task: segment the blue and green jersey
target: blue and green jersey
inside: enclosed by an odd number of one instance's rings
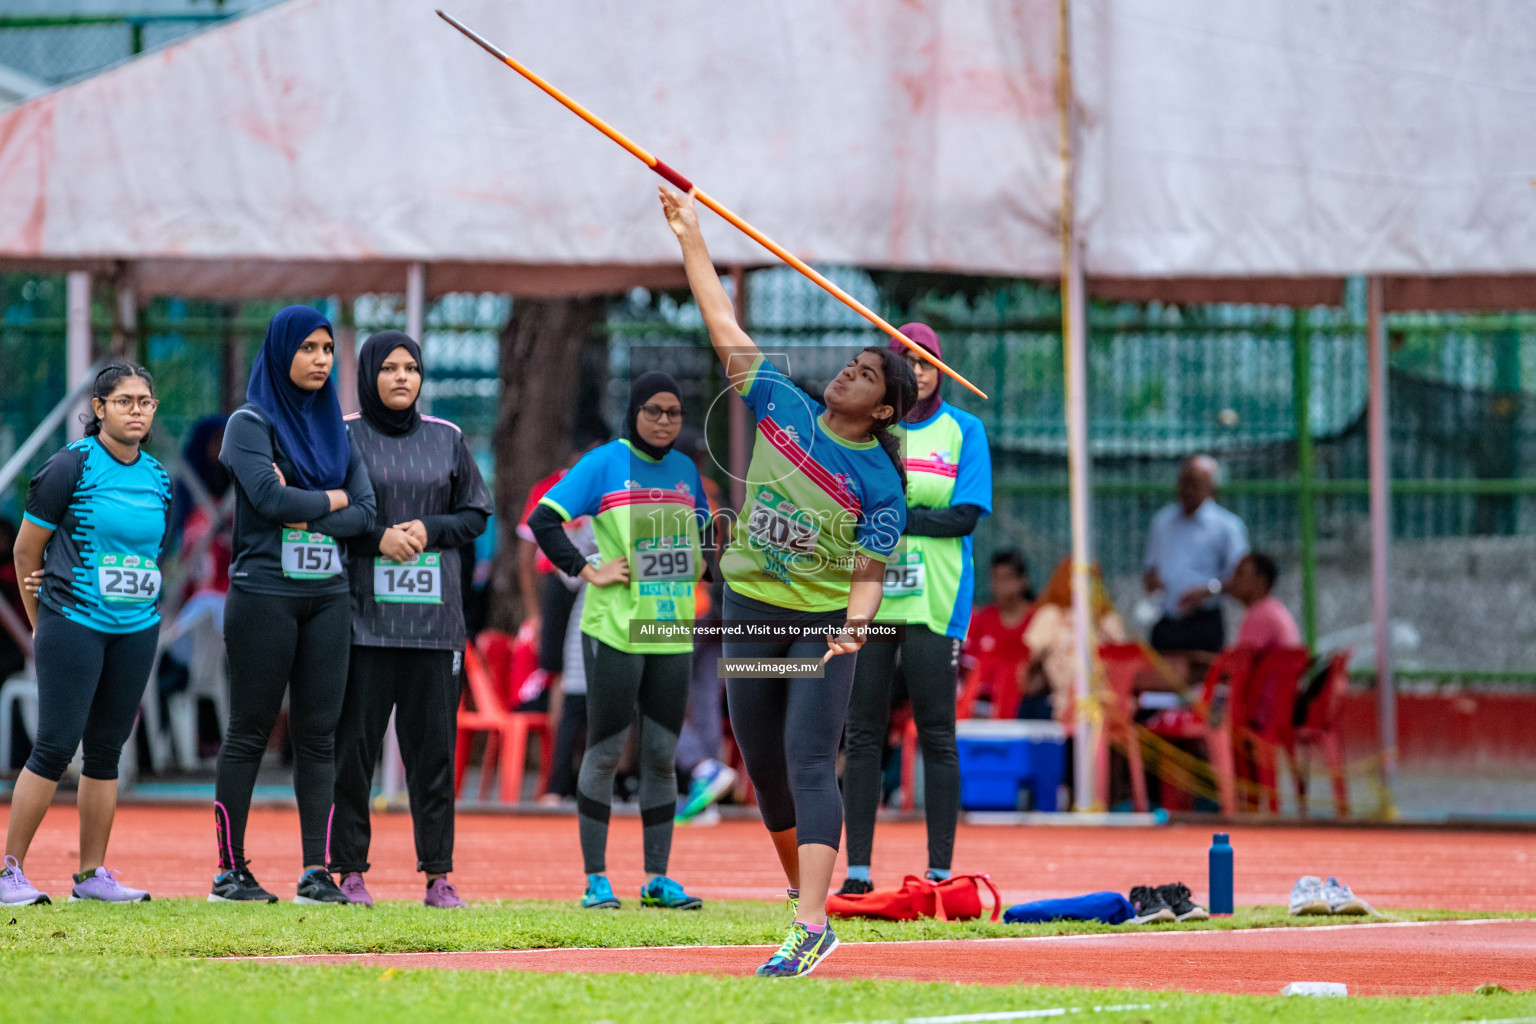
[[[737,387],[757,418],[757,430],[746,482],[746,500],[736,524],[733,540],[722,561],[723,576],[734,592],[774,606],[810,612],[831,611],[847,607],[854,557],[860,553],[884,563],[898,544],[907,514],[897,470],[877,441],[853,442],[835,435],[822,422],[823,407],[759,355]]]
[[[678,642],[631,641],[629,625],[632,620],[692,622],[694,615],[694,588],[702,572],[701,529],[710,512],[695,462],[675,449],[655,461],[621,438],[588,452],[540,500],[567,521],[590,515],[599,558],[604,562],[623,557],[630,562],[629,585],[588,586],[581,622],[581,631],[619,650],[632,653],[676,653],[692,650],[691,639]]]
[[[907,476],[907,501],[911,507],[948,508],[967,503],[979,507],[983,516],[990,514],[992,506],[992,476],[989,450],[983,424],[973,415],[943,401],[933,415],[918,423],[900,424],[892,430],[902,442]],[[935,633],[962,639],[966,636],[974,597],[973,537],[928,537],[907,535],[886,566],[884,597],[876,621],[900,621],[923,625]]]

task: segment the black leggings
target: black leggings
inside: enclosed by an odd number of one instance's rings
[[[133,728],[136,712],[150,676],[159,635],[159,624],[128,634],[104,633],[40,605],[34,639],[39,702],[37,736],[25,768],[52,783],[59,781],[82,741],[84,748],[83,776],[98,780],[117,780],[121,750]]]
[[[860,652],[848,714],[844,785],[847,810],[848,864],[869,867],[881,786],[881,765],[890,717],[892,684],[899,654],[924,763],[924,806],[927,825],[929,868],[950,869],[959,808],[960,780],[956,740],[956,698],[959,640],[910,623],[903,642],[869,642]]]
[[[559,721],[553,746],[553,758],[548,792],[564,798],[574,799],[576,792],[576,776],[579,757],[584,755],[588,724],[585,692],[575,693],[563,693]]]
[[[334,788],[334,742],[346,686],[351,626],[350,594],[344,593],[304,596],[280,596],[251,593],[232,587],[227,598],[225,625],[230,684],[230,720],[217,765],[215,814],[222,870],[244,865],[244,835],[253,791],[261,762],[286,690],[289,694],[290,731],[294,752],[294,788],[299,811],[304,865],[325,865]]]
[[[673,758],[686,711],[691,656],[689,652],[666,654],[626,653],[583,633],[582,644],[588,685],[587,696],[588,742],[579,773],[577,787],[578,822],[586,875],[606,873],[606,844],[616,770],[638,709],[640,723],[639,748],[640,775],[639,796],[646,873],[663,875],[667,873],[678,793]]]
[[[733,735],[753,784],[766,828],[773,833],[795,828],[797,845],[819,844],[837,848],[841,840],[843,807],[836,774],[837,757],[858,655],[842,654],[829,660],[823,678],[731,678],[725,683]],[[789,610],[743,597],[726,588],[724,603],[725,622],[797,622],[809,627],[842,626],[846,612],[808,613]],[[824,635],[800,640],[726,641],[725,658],[820,658],[828,650]]]
[[[330,870],[341,873],[367,872],[371,830],[369,803],[374,773],[391,712],[396,712],[396,731],[405,772],[418,859],[417,870],[433,875],[451,872],[454,835],[454,756],[460,685],[455,668],[456,652],[448,651],[354,646],[351,651],[346,694],[336,738],[334,815],[328,854]]]

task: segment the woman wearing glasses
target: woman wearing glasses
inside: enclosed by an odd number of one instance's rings
[[[685,627],[680,636],[665,635],[667,624],[692,625],[695,586],[701,575],[701,530],[709,515],[701,478],[692,458],[671,448],[681,428],[683,411],[676,382],[663,372],[648,372],[632,383],[626,436],[590,451],[545,495],[527,523],[542,551],[558,569],[589,583],[580,623],[587,684],[588,741],[577,783],[578,818],[587,884],[581,905],[590,909],[617,909],[620,905],[606,876],[606,844],[615,772],[637,710],[639,714],[640,805],[647,882],[640,891],[642,906],[696,910],[703,902],[667,876],[677,793],[673,757],[685,716],[693,642]],[[566,536],[561,524],[582,516],[591,516],[598,552],[590,564]]]
[[[0,905],[47,904],[50,896],[34,887],[22,873],[27,851],[76,748],[84,742],[84,763],[78,788],[80,872],[74,876],[70,900],[129,902],[149,900],[149,893],[122,885],[103,865],[117,802],[118,762],[151,671],[159,633],[160,562],[168,529],[171,494],[170,479],[157,461],[140,449],[149,434],[157,405],[150,376],[141,366],[113,363],[96,376],[83,438],[54,454],[32,480],[14,553],[19,578],[42,572],[40,590],[23,589],[23,603],[33,626],[39,705],[37,740],[12,793],[3,869],[0,873]]]

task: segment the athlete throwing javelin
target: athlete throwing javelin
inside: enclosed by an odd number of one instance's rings
[[[682,249],[687,277],[717,355],[759,422],[747,479],[747,498],[722,564],[725,586],[724,623],[773,623],[777,631],[767,639],[726,639],[725,658],[761,660],[765,674],[788,658],[821,659],[820,677],[779,675],[727,678],[731,725],[788,882],[795,920],[781,947],[756,973],[765,977],[800,977],[810,973],[838,945],[824,910],[844,821],[835,764],[852,686],[856,654],[881,603],[884,563],[896,546],[906,521],[904,470],[899,445],[889,431],[916,402],[917,384],[906,359],[883,346],[861,349],[826,387],[819,403],[775,369],[736,322],[732,305],[713,269],[691,198],[660,187],[661,205]]]

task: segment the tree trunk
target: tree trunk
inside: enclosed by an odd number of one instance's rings
[[[496,495],[498,546],[492,573],[489,626],[513,633],[528,609],[522,609],[518,581],[518,522],[533,483],[557,469],[568,450],[576,414],[583,351],[604,313],[605,301],[597,296],[560,299],[514,299],[512,315],[500,338],[501,398],[495,438]]]

